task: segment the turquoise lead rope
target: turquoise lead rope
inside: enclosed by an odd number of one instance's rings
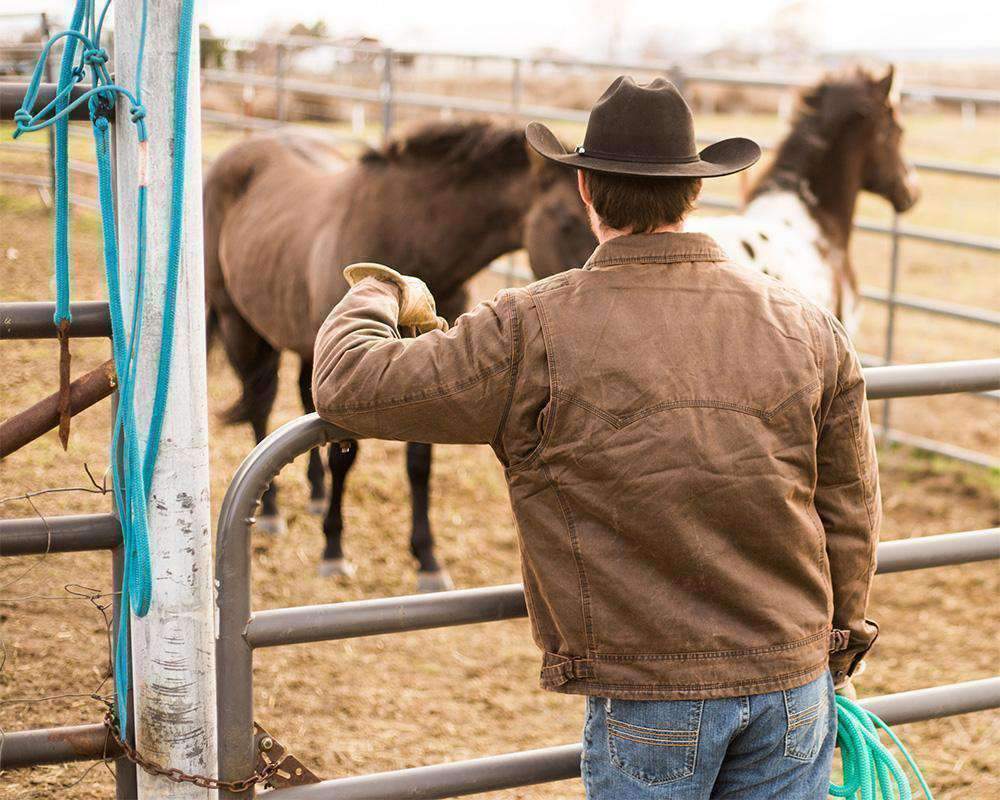
[[[156,464],[168,396],[182,236],[188,80],[194,0],[183,0],[179,23],[173,128],[173,157],[166,282],[154,398],[144,453],[133,409],[136,392],[136,370],[142,334],[147,232],[147,187],[142,183],[137,190],[136,266],[131,318],[127,330],[122,301],[112,182],[110,112],[118,96],[126,99],[139,144],[140,159],[145,159],[148,135],[142,98],[142,75],[148,13],[147,2],[143,2],[134,92],[113,82],[107,68],[108,55],[100,42],[111,0],[107,0],[97,15],[95,0],[77,0],[68,30],[51,38],[43,48],[21,107],[15,114],[15,137],[51,126],[56,128],[54,258],[56,281],[55,325],[70,321],[68,118],[72,110],[87,102],[92,123],[97,165],[105,267],[112,331],[112,346],[120,394],[111,443],[114,498],[121,524],[125,554],[121,591],[119,635],[115,645],[116,712],[119,732],[124,737],[128,720],[129,661],[128,633],[130,610],[141,618],[148,612],[152,598],[147,501]],[[44,67],[54,44],[65,39],[55,98],[35,115],[30,112],[36,101]],[[90,74],[91,88],[72,101],[72,89]]]
[[[835,797],[853,800],[912,800],[912,791],[903,769],[886,745],[881,741],[879,730],[884,731],[902,753],[914,773],[927,800],[934,799],[919,768],[910,754],[888,725],[876,715],[845,697],[837,695],[836,699],[837,711],[837,742],[841,751],[843,784],[830,783],[829,794]]]

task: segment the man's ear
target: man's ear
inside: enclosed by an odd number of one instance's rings
[[[578,188],[579,193],[585,205],[589,206],[592,204],[590,193],[585,181],[583,170],[577,170]]]

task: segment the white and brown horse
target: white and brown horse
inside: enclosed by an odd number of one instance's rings
[[[779,279],[820,305],[833,311],[852,333],[857,327],[858,282],[849,258],[849,246],[858,194],[865,190],[887,199],[897,212],[907,211],[918,199],[916,173],[904,160],[901,150],[902,131],[891,96],[893,69],[878,79],[861,70],[828,77],[802,93],[790,131],[781,142],[772,161],[751,188],[741,213],[729,216],[691,216],[684,229],[711,235],[734,261]],[[560,239],[571,231],[588,225],[573,181],[559,181],[552,175],[548,203],[537,203],[529,218],[526,239],[535,274],[541,277],[581,263],[585,254],[567,252]]]

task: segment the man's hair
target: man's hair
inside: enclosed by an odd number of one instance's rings
[[[659,227],[677,223],[693,209],[702,184],[701,178],[673,177],[644,177],[597,172],[583,169],[583,176],[594,210],[602,222],[611,229],[635,233],[648,233]]]

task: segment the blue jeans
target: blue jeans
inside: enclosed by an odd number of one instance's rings
[[[583,741],[582,772],[587,800],[826,800],[836,737],[836,709],[830,672],[799,688],[737,698],[669,701],[627,701],[588,697]]]

